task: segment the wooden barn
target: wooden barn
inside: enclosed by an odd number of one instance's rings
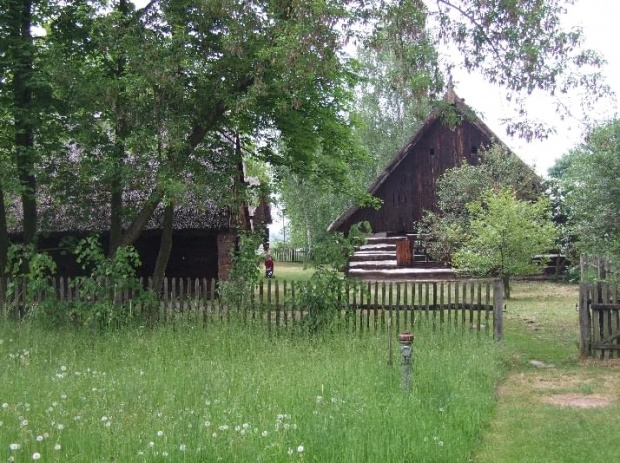
[[[368,238],[368,242],[349,261],[348,274],[364,278],[383,278],[406,279],[450,276],[454,275],[452,270],[429,261],[420,248],[420,243],[414,235],[415,222],[422,218],[424,210],[436,210],[436,181],[447,169],[460,165],[464,160],[472,164],[477,164],[479,149],[501,142],[482,120],[449,88],[442,104],[430,113],[412,137],[395,156],[367,191],[382,200],[383,204],[378,210],[368,207],[351,206],[329,226],[329,230],[347,233],[351,226],[362,221],[370,222],[374,235]],[[396,249],[397,245],[403,250],[397,262]],[[407,256],[409,248],[412,255]]]
[[[226,279],[232,265],[231,254],[235,247],[239,228],[248,228],[248,224],[238,224],[228,209],[207,202],[197,206],[184,206],[175,208],[173,227],[172,249],[165,274],[169,277]],[[68,250],[70,243],[88,236],[97,235],[106,250],[109,246],[108,215],[96,208],[90,209],[85,215],[72,214],[71,208],[52,207],[44,202],[40,205],[41,217],[41,230],[38,240],[39,249],[50,254],[57,265],[57,274],[63,276],[74,276],[84,274],[84,270]],[[141,265],[137,270],[138,275],[147,277],[153,274],[161,239],[163,215],[163,207],[160,205],[134,246],[139,253]],[[249,227],[259,230],[261,226],[266,228],[271,221],[270,207],[266,197],[262,197],[259,206],[254,208],[243,207],[249,220]],[[11,236],[13,242],[19,242],[20,237],[15,228]]]
[[[268,238],[268,225],[272,222],[268,195],[263,192],[256,195],[258,204],[251,208],[243,202],[237,210],[221,206],[208,191],[192,191],[190,187],[183,202],[174,209],[172,248],[165,273],[169,277],[226,279],[232,266],[231,254],[237,244],[238,230],[262,230]],[[109,247],[109,228],[110,206],[107,192],[91,192],[88,196],[58,204],[53,196],[40,191],[38,196],[39,220],[38,246],[40,251],[50,253],[57,265],[57,274],[61,276],[75,276],[84,274],[84,270],[69,250],[79,239],[94,235],[98,236],[105,252]],[[160,204],[155,210],[148,224],[134,245],[140,256],[141,264],[137,271],[138,276],[152,276],[160,247],[163,219],[163,205]],[[10,237],[13,244],[21,241],[21,203],[16,200],[9,207],[9,214],[13,217]],[[124,208],[128,211],[136,210],[148,197],[147,193],[131,189],[123,195]],[[242,179],[246,187],[261,191],[259,182],[251,178]]]

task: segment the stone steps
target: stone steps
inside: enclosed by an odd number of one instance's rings
[[[413,265],[406,267],[397,267],[396,252],[396,243],[408,237],[404,235],[387,236],[382,234],[368,237],[365,244],[358,247],[350,258],[347,267],[347,275],[365,280],[402,280],[439,279],[450,279],[455,277],[454,271],[434,262],[429,262],[427,256],[423,254],[415,254]]]

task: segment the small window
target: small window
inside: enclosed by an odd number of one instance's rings
[[[434,156],[435,153],[434,148],[430,148],[430,155],[433,156]]]

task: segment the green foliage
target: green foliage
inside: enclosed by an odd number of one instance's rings
[[[366,235],[371,232],[370,226],[366,221],[352,226],[347,237],[341,233],[325,233],[312,250],[310,262],[314,267],[315,271],[308,281],[301,283],[299,287],[300,305],[307,312],[302,321],[301,326],[304,332],[311,334],[316,334],[331,328],[337,322],[337,317],[346,307],[347,294],[346,283],[341,272],[356,247],[364,243]]]
[[[326,331],[334,327],[338,320],[338,316],[346,307],[346,293],[344,280],[341,273],[333,269],[321,268],[316,270],[309,280],[298,284],[299,304],[306,312],[299,325],[300,328],[304,334],[315,335]]]
[[[620,256],[620,229],[618,215],[620,208],[620,191],[617,186],[620,176],[620,120],[613,120],[598,127],[589,134],[584,143],[561,158],[550,172],[555,182],[555,196],[558,206],[558,215],[562,215],[566,222],[566,233],[577,240],[577,248],[580,252],[604,256]]]
[[[460,247],[470,219],[470,212],[467,206],[471,202],[480,200],[486,191],[493,188],[508,188],[515,192],[517,200],[532,201],[539,197],[542,192],[542,184],[540,179],[535,173],[533,169],[529,167],[503,145],[496,144],[480,151],[477,165],[472,165],[465,162],[459,166],[446,170],[437,182],[437,200],[438,212],[425,211],[423,218],[417,225],[419,233],[425,236],[427,252],[437,261],[449,263],[452,255]]]
[[[154,301],[154,295],[144,290],[135,272],[140,263],[137,251],[131,246],[120,247],[112,259],[106,257],[97,237],[91,236],[80,241],[74,251],[77,261],[88,274],[76,277],[71,281],[71,287],[79,293],[79,298],[59,303],[55,322],[61,324],[70,324],[103,330],[115,329],[129,324],[134,320],[146,315]],[[128,300],[123,296],[131,294],[132,298]]]
[[[53,293],[53,288],[50,283],[50,278],[56,273],[56,264],[48,254],[35,252],[33,246],[29,245],[14,244],[9,246],[7,259],[6,274],[8,281],[6,296],[8,305],[20,300],[18,309],[29,317],[35,317],[49,313],[56,306],[54,298],[45,296]]]
[[[549,202],[543,198],[533,203],[518,200],[513,190],[503,189],[498,192],[488,190],[479,201],[473,201],[467,205],[471,218],[462,245],[453,256],[453,262],[459,272],[471,275],[489,275],[502,277],[508,298],[509,294],[508,279],[513,276],[540,273],[542,267],[546,262],[544,258],[534,260],[535,256],[543,254],[552,249],[558,234],[555,225],[551,222],[549,212]]]
[[[314,267],[319,270],[329,269],[342,270],[346,265],[350,256],[354,253],[355,247],[364,244],[365,238],[371,231],[369,222],[360,222],[352,226],[347,236],[340,232],[332,233],[324,232],[321,238],[315,244],[312,250],[311,262]]]
[[[250,301],[253,287],[260,281],[261,271],[261,266],[264,261],[264,255],[257,252],[263,243],[263,237],[262,233],[256,233],[244,232],[239,234],[239,243],[237,249],[232,251],[232,268],[229,274],[228,280],[219,282],[219,286],[223,300],[233,309],[241,309],[247,306]]]

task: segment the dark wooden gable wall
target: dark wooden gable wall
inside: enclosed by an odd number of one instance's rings
[[[361,221],[368,221],[371,225],[373,232],[394,232],[398,233],[414,231],[414,222],[420,219],[424,209],[434,210],[436,201],[435,190],[436,181],[446,169],[460,165],[464,158],[470,163],[477,163],[477,153],[481,145],[489,146],[492,142],[477,126],[468,121],[464,121],[453,130],[444,124],[440,119],[436,119],[428,128],[416,144],[411,146],[401,162],[379,187],[374,194],[384,202],[379,210],[368,208],[361,208],[354,212],[338,229],[346,232],[352,225]]]

